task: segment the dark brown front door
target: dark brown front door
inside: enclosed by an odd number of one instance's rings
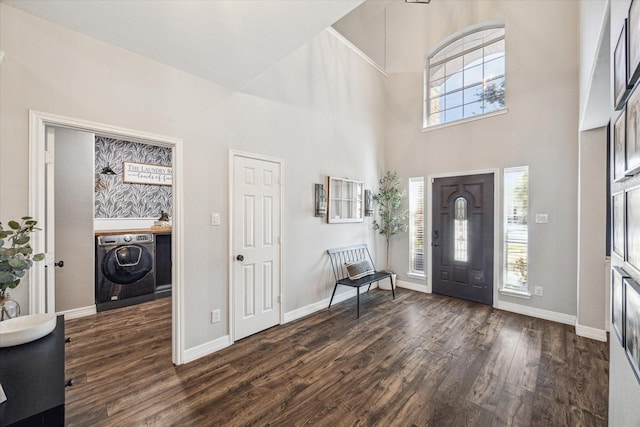
[[[493,301],[494,205],[494,174],[482,174],[456,177],[438,178],[433,180],[433,217],[432,238],[433,292],[440,294],[492,305]]]

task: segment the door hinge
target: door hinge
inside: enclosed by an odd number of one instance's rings
[[[52,152],[50,151],[46,151],[44,152],[45,158],[45,160],[44,158],[46,164],[53,164],[54,160],[54,156]]]
[[[45,265],[50,265],[54,263],[54,253],[45,253]]]

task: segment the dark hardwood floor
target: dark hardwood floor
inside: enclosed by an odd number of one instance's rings
[[[67,333],[73,340],[66,347],[66,376],[76,383],[66,391],[66,420],[68,426],[239,426],[252,425],[298,426],[303,425],[344,426],[603,426],[607,425],[608,371],[608,344],[575,336],[574,327],[506,312],[470,302],[400,289],[393,301],[387,291],[375,290],[361,297],[361,318],[355,319],[355,298],[304,318],[271,329],[239,341],[223,350],[180,367],[171,364],[170,298],[65,322]]]

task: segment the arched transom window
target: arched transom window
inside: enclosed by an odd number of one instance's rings
[[[493,25],[474,30],[443,44],[427,57],[425,75],[425,103],[424,128],[491,113],[505,108],[505,34],[504,25]]]

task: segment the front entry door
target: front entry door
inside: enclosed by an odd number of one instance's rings
[[[233,256],[233,260],[234,341],[276,325],[280,323],[280,272],[281,182],[281,163],[239,155],[233,155]]]
[[[433,179],[432,196],[433,215],[432,238],[433,292],[440,294],[492,305],[493,299],[494,210],[494,174],[484,174]]]

